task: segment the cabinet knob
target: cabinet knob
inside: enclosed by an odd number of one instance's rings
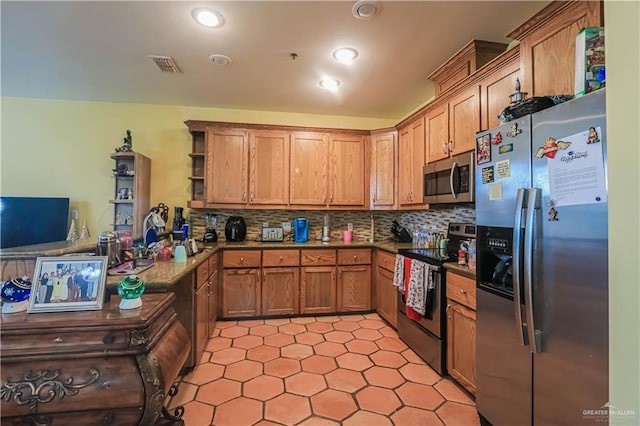
[[[442,150],[444,155],[448,154],[448,151],[447,144],[445,141],[442,145]]]
[[[240,260],[241,263],[245,262],[244,261],[244,257],[241,257]]]
[[[255,193],[251,192],[250,197],[250,202],[253,202],[254,200],[254,194]]]
[[[280,256],[279,258],[280,262],[283,262],[283,256]]]
[[[320,259],[320,255],[317,255],[316,258],[319,259]]]
[[[446,315],[448,319],[452,319],[451,318],[450,314],[451,304],[448,304],[446,308]]]
[[[453,150],[453,148],[455,145],[454,141],[452,140],[450,140],[449,143],[449,151]]]
[[[246,198],[247,194],[245,191],[242,196],[242,201],[246,201]]]
[[[357,259],[357,255],[354,255],[353,258],[354,261],[358,260]]]
[[[58,338],[57,336],[54,340],[54,342],[59,343],[60,343],[64,340],[62,338],[58,336]]]
[[[464,294],[468,293],[463,289],[460,289],[460,293],[464,295]]]

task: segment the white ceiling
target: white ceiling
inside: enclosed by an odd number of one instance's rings
[[[307,113],[394,119],[403,117],[433,95],[433,87],[425,77],[472,39],[509,42],[504,36],[545,6],[549,1],[392,1],[378,2],[379,13],[370,20],[355,19],[350,12],[355,1],[243,1],[221,2],[159,1],[43,1],[1,1],[1,87],[3,96],[195,106]],[[217,29],[204,28],[191,19],[192,9],[202,6],[214,8],[224,16],[225,25]],[[334,61],[331,55],[334,48],[350,46],[360,51],[357,60],[349,66]],[[172,56],[183,74],[162,73],[147,55]],[[334,93],[322,89],[317,83],[325,75],[342,81],[339,90]],[[215,53],[227,55],[234,61],[228,66],[214,65],[207,57]],[[292,52],[299,54],[296,60],[289,58]]]

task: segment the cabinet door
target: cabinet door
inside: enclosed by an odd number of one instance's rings
[[[257,130],[251,134],[250,145],[249,204],[287,205],[289,196],[289,133],[275,131]]]
[[[520,74],[519,61],[517,60],[520,56],[515,56],[515,60],[507,64],[502,68],[482,79],[481,83],[481,129],[490,129],[499,125],[500,123],[498,116],[510,102],[509,96],[514,93],[517,80]]]
[[[298,294],[299,288],[299,267],[290,267],[288,268],[263,268],[262,287],[262,315],[291,315],[299,313],[299,298]]]
[[[393,327],[397,328],[397,300],[396,289],[393,285],[393,273],[379,266],[377,267],[376,282],[376,306],[378,314],[390,323]]]
[[[209,278],[208,289],[208,315],[207,324],[208,336],[209,338],[214,337],[214,332],[216,324],[217,319],[218,301],[218,284],[219,274],[218,270],[214,270]]]
[[[480,129],[480,111],[479,107],[480,91],[479,85],[474,85],[472,88],[468,89],[452,98],[449,102],[449,126],[450,148],[450,154],[453,155],[475,150],[475,135]]]
[[[411,191],[410,200],[411,204],[423,204],[423,168],[425,164],[425,117],[422,117],[412,123],[411,156],[412,165],[411,166]]]
[[[338,266],[337,296],[337,312],[352,311],[362,311],[371,309],[371,268],[369,264],[365,266]]]
[[[198,363],[207,343],[208,337],[208,292],[209,288],[206,282],[198,288],[195,293],[195,310],[194,314],[195,324],[195,337],[196,341],[193,346],[196,350],[194,361]]]
[[[431,162],[446,158],[450,155],[448,150],[449,132],[449,105],[446,103],[434,107],[427,112],[426,117],[427,162]]]
[[[247,132],[238,130],[207,128],[207,142],[208,180],[206,185],[208,193],[207,199],[208,203],[227,204],[245,204],[247,200],[248,162],[248,151],[249,145]]]
[[[300,313],[304,314],[325,313],[336,312],[336,270],[335,266],[315,266],[311,267],[301,267],[300,294]]]
[[[398,199],[400,205],[405,205],[410,203],[410,198],[412,179],[411,167],[412,165],[412,129],[411,125],[407,125],[399,130],[398,157],[399,168],[398,173],[399,180]]]
[[[261,292],[260,269],[256,268],[251,268],[247,269],[225,269],[223,272],[223,318],[260,316],[260,304]]]
[[[352,136],[348,135],[330,134],[331,169],[330,190],[329,204],[336,206],[357,206],[364,207],[366,199],[365,171],[366,173],[365,156],[365,139],[361,136]]]
[[[328,136],[323,133],[300,133],[296,132],[291,134],[290,193],[290,204],[323,206],[327,204],[328,158]]]
[[[395,200],[394,192],[395,186],[395,140],[396,136],[395,132],[387,132],[387,133],[372,135],[371,170],[371,205],[375,208],[393,207]]]
[[[476,383],[476,312],[449,299],[448,298],[447,315],[447,369],[450,375],[468,390],[475,395]]]

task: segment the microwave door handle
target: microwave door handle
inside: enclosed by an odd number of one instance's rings
[[[458,165],[458,163],[456,162],[454,162],[451,167],[450,174],[450,186],[451,194],[455,200],[457,197],[457,195],[454,188],[453,178],[455,170]]]
[[[514,214],[513,243],[512,248],[513,264],[512,262],[513,274],[514,308],[517,341],[519,345],[524,346],[528,344],[526,340],[525,331],[526,326],[523,324],[521,304],[522,300],[522,296],[520,292],[521,285],[520,281],[522,265],[521,253],[520,249],[522,242],[521,232],[522,226],[522,219],[525,197],[527,190],[524,188],[518,188],[516,199],[516,206]]]
[[[535,323],[533,292],[533,251],[535,234],[538,230],[538,226],[535,222],[536,218],[536,212],[541,212],[540,189],[536,188],[531,188],[528,195],[524,241],[524,280],[525,302],[525,308],[528,327],[528,336],[533,354],[541,352],[541,333],[536,330]]]

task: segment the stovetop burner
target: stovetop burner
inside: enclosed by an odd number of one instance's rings
[[[397,252],[402,255],[436,265],[440,266],[445,262],[456,262],[458,249],[462,241],[468,241],[476,237],[476,226],[472,223],[459,223],[451,222],[448,227],[447,237],[449,241],[447,249],[430,249],[417,247],[406,249],[401,249]]]

